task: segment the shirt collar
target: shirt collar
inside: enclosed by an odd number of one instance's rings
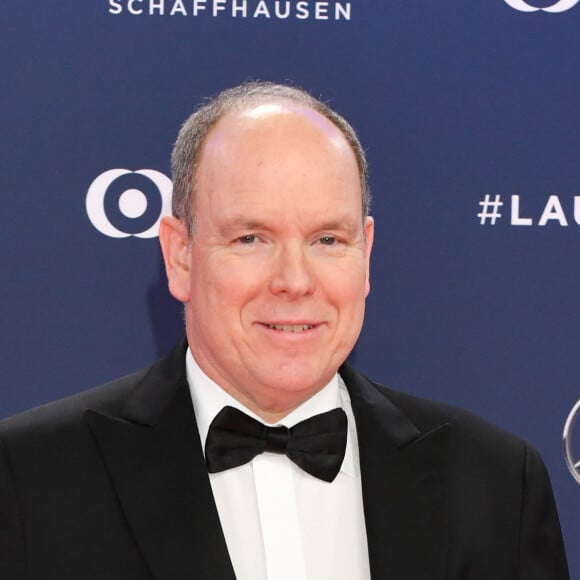
[[[348,392],[342,378],[337,373],[326,386],[275,424],[291,427],[297,423],[315,415],[340,407],[346,412],[348,420],[347,442],[344,459],[340,471],[350,476],[357,474],[358,462],[354,460],[358,450],[355,425]],[[196,420],[203,450],[205,454],[205,444],[210,424],[222,408],[229,405],[262,422],[263,420],[224,390],[204,373],[195,360],[189,347],[186,354],[186,374],[193,403]]]

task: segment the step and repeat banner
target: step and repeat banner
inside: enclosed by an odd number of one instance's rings
[[[224,88],[252,79],[292,82],[322,97],[354,124],[368,153],[377,232],[367,322],[351,360],[361,372],[401,390],[463,406],[530,441],[541,451],[551,475],[560,511],[573,579],[580,579],[580,52],[580,3],[576,0],[88,0],[23,0],[3,3],[0,20],[1,103],[0,178],[0,252],[2,268],[0,417],[85,389],[148,364],[171,347],[183,333],[181,307],[168,295],[157,239],[158,220],[170,205],[169,153],[180,124],[203,99]]]

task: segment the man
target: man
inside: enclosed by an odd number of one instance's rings
[[[344,362],[360,333],[369,286],[369,261],[375,227],[369,213],[366,161],[356,135],[345,120],[301,90],[255,82],[226,91],[196,112],[183,126],[173,151],[174,216],[163,219],[160,236],[171,294],[184,303],[187,341],[153,367],[80,395],[7,420],[0,425],[0,577],[12,580],[80,578],[86,579],[351,580],[565,580],[568,576],[559,524],[547,474],[537,453],[523,442],[462,411],[395,392],[363,378]]]

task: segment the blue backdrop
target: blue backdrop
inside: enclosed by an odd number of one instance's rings
[[[562,449],[563,424],[580,396],[580,162],[580,4],[575,0],[328,0],[94,0],[78,3],[62,0],[25,0],[3,4],[1,22],[0,258],[3,269],[0,341],[4,369],[0,395],[0,417],[84,389],[144,365],[171,347],[182,333],[181,309],[168,295],[154,228],[167,195],[168,158],[178,127],[203,97],[248,79],[289,80],[328,100],[355,125],[369,153],[377,236],[366,326],[352,358],[360,371],[402,390],[464,406],[531,441],[542,453],[551,474],[560,510],[573,578],[580,579],[580,486],[567,468]],[[580,457],[580,425],[570,445]]]

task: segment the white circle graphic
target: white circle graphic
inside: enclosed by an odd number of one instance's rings
[[[572,437],[574,424],[576,420],[580,415],[580,400],[578,400],[567,419],[564,428],[563,434],[564,452],[567,465],[570,472],[576,481],[580,484],[580,457],[574,458],[572,447]]]
[[[170,213],[171,208],[172,182],[167,176],[158,171],[150,169],[141,169],[133,172],[127,169],[117,168],[106,171],[93,180],[87,192],[85,204],[87,214],[94,227],[100,232],[108,237],[121,238],[133,236],[141,238],[152,238],[158,235],[160,221],[162,216]],[[145,231],[136,233],[128,233],[120,230],[111,223],[106,214],[104,207],[104,201],[108,188],[118,177],[134,173],[143,175],[151,180],[157,187],[162,203],[160,214],[155,223]],[[147,199],[144,193],[136,189],[128,189],[122,193],[119,199],[119,209],[126,217],[133,218],[139,217],[144,214],[147,208]]]
[[[553,13],[557,13],[567,11],[576,5],[580,0],[559,0],[550,6],[542,8],[532,6],[523,0],[504,0],[506,4],[519,11],[526,12],[534,12],[541,11]]]
[[[519,11],[526,12],[533,12],[541,10],[536,7],[531,6],[522,0],[505,0],[506,3],[513,8]]]
[[[129,218],[137,218],[143,215],[147,208],[147,198],[140,190],[134,189],[129,189],[124,191],[119,198],[118,205],[122,214]]]
[[[552,13],[557,13],[566,11],[570,9],[576,5],[579,0],[561,0],[551,6],[541,9],[544,11]]]
[[[136,237],[143,238],[152,238],[158,236],[160,222],[162,217],[171,213],[172,181],[165,175],[159,171],[148,169],[142,169],[134,172],[145,176],[155,183],[161,196],[162,204],[161,210],[158,218],[154,224],[146,231],[134,234]]]

